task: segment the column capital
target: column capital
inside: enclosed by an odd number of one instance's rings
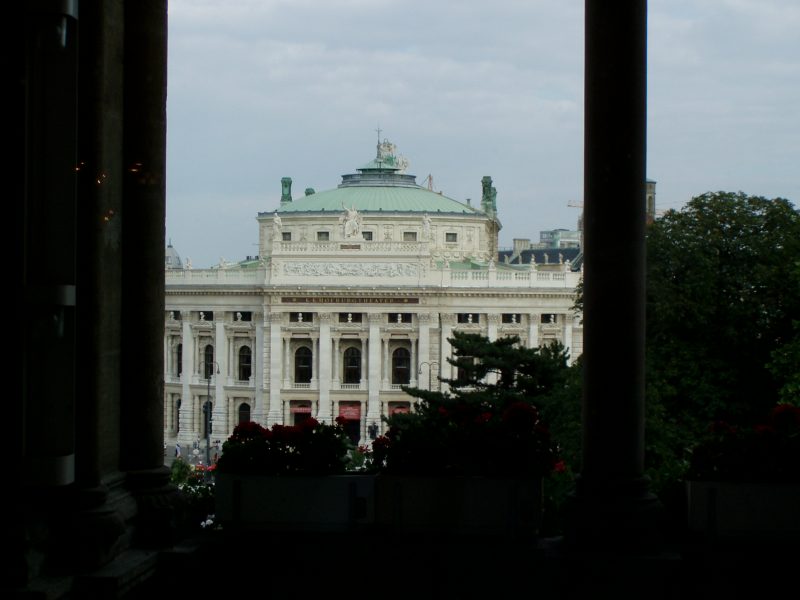
[[[420,324],[430,324],[431,322],[435,322],[438,317],[438,313],[417,313],[417,319]]]
[[[495,313],[489,313],[491,314],[487,314],[487,319],[489,324],[494,325],[499,325],[500,323],[500,315]]]
[[[451,313],[440,313],[440,319],[443,325],[447,325],[451,326],[456,324],[456,315]]]
[[[330,324],[333,320],[333,313],[329,312],[319,312],[318,314],[317,312],[317,317],[320,322],[321,323]]]
[[[281,324],[285,322],[286,317],[288,313],[282,312],[264,312],[264,323],[267,324],[271,323],[276,324]]]
[[[529,313],[528,316],[529,321],[531,324],[538,323],[540,320],[540,314],[538,313]]]
[[[367,315],[368,321],[370,325],[375,324],[379,324],[383,322],[385,317],[384,313],[368,313]]]

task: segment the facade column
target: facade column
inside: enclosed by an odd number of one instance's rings
[[[367,357],[368,349],[368,335],[360,335],[359,337],[361,345],[361,373],[359,390],[365,389],[368,377]]]
[[[452,314],[440,314],[441,328],[441,333],[439,371],[439,378],[452,378],[452,367],[447,360],[452,355],[452,348],[448,340],[452,335],[452,331],[455,324],[456,317]],[[450,387],[445,383],[441,381],[439,388],[441,392],[447,391]]]
[[[291,371],[291,333],[282,333],[282,340],[283,368],[283,388],[288,390],[291,386],[291,381],[293,378]],[[313,361],[316,357],[316,351],[315,353],[312,345],[312,364],[313,366]]]
[[[431,321],[435,321],[437,314],[421,313],[417,315],[418,325],[418,352],[417,359],[418,365],[415,365],[415,371],[419,376],[417,384],[421,389],[430,389],[430,384],[432,379],[431,375],[433,368],[433,363],[438,361],[431,361],[430,352],[430,342],[429,338],[430,334]],[[423,366],[427,366],[427,377],[426,370]]]
[[[227,349],[227,369],[223,380],[228,385],[232,384],[234,380],[238,378],[237,367],[238,366],[235,353],[235,337],[231,330],[227,330],[225,338],[225,346]]]
[[[238,422],[236,415],[235,399],[232,397],[227,397],[226,400],[227,417],[229,425],[229,427],[232,433],[232,430]],[[213,450],[212,452],[212,458],[213,456]]]
[[[219,374],[214,370],[214,395],[212,418],[211,440],[221,436],[227,437],[229,426],[227,419],[227,412],[225,404],[225,383],[230,372],[228,360],[229,350],[226,346],[229,341],[226,334],[224,319],[224,313],[215,312],[215,340],[216,354],[218,358],[218,366]]]
[[[383,360],[381,365],[382,389],[390,389],[390,369],[389,342],[389,336],[382,336],[381,340]]]
[[[340,336],[336,335],[333,339],[333,362],[332,387],[337,390],[340,389],[340,374],[341,370],[340,365]]]
[[[498,330],[500,319],[500,314],[487,314],[487,336],[490,341],[496,341],[498,338]],[[487,374],[487,383],[492,384],[497,384],[497,373],[491,372]]]
[[[192,329],[190,311],[182,311],[181,315],[182,321],[182,343],[183,347],[182,354],[181,397],[181,405],[179,411],[179,429],[177,439],[184,449],[194,440],[192,429],[192,402],[190,385],[193,378],[194,368],[194,356],[195,336]]]
[[[269,319],[270,331],[269,402],[267,421],[267,427],[282,422],[281,383],[282,373],[281,369],[283,356],[282,347],[282,314],[273,312],[271,313],[265,313],[265,321]],[[284,363],[284,370],[288,370],[289,366],[288,363]]]
[[[528,348],[535,348],[539,346],[539,329],[540,315],[537,313],[529,313],[528,318]]]
[[[319,389],[319,375],[321,364],[320,359],[321,353],[319,336],[312,333],[310,337],[312,346],[312,360],[311,367],[312,369],[310,385],[311,389]]]
[[[368,392],[367,415],[367,423],[380,422],[380,400],[381,378],[381,325],[383,321],[383,314],[377,313],[368,313],[369,329],[369,337],[368,348],[369,352],[368,369]]]
[[[569,355],[568,364],[572,364],[573,360],[572,354],[573,334],[573,318],[571,314],[565,313],[563,316],[564,323],[563,336],[563,344],[566,350]]]
[[[263,371],[262,367],[263,363],[264,345],[264,323],[263,318],[256,320],[255,329],[255,341],[252,353],[252,363],[251,370],[254,387],[254,399],[251,419],[259,423],[263,423],[265,414],[264,405],[263,382]],[[256,319],[256,314],[252,316]]]
[[[331,351],[332,347],[331,334],[332,313],[318,313],[319,321],[319,356],[320,360],[319,383],[319,398],[317,420],[322,423],[332,423],[332,410],[330,394],[331,376]]]
[[[164,335],[162,343],[162,350],[164,355],[163,360],[165,367],[165,372],[168,377],[172,377],[174,373],[172,357],[172,335]]]
[[[417,343],[418,341],[416,337],[412,335],[410,338],[411,348],[410,367],[410,378],[409,383],[411,387],[417,387],[417,374],[418,370],[417,365],[418,361],[417,354]]]

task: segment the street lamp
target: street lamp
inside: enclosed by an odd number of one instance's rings
[[[424,361],[419,364],[418,375],[422,375],[422,369],[423,365],[427,365],[429,368],[429,390],[433,389],[432,388],[432,381],[433,367],[434,365],[439,366],[439,362],[435,361],[430,362]]]
[[[206,361],[207,389],[207,399],[204,405],[203,412],[204,412],[206,435],[206,470],[211,466],[210,453],[210,441],[212,421],[212,407],[210,391],[211,378],[214,372],[211,368],[211,364],[216,368],[215,373],[219,375],[219,364],[215,361]]]

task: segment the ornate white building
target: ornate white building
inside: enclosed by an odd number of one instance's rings
[[[338,188],[318,193],[308,188],[302,198],[292,199],[290,178],[283,178],[279,207],[259,215],[259,257],[202,270],[183,263],[170,245],[167,250],[165,339],[165,442],[187,444],[207,436],[204,407],[211,401],[211,440],[225,440],[239,421],[254,420],[266,425],[295,423],[309,415],[328,422],[340,415],[347,419],[353,439],[367,440],[382,430],[381,416],[410,409],[411,398],[399,389],[404,384],[437,390],[443,386],[439,379],[453,377],[448,339],[454,330],[475,331],[491,338],[515,334],[531,348],[557,339],[567,346],[573,359],[582,353],[582,322],[572,307],[580,274],[562,254],[540,265],[529,253],[525,263],[499,259],[496,193],[490,177],[483,177],[480,206],[460,202],[416,184],[415,177],[404,173],[407,163],[387,141],[378,144],[376,159],[344,178]]]

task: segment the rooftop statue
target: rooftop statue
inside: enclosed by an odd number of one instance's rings
[[[342,207],[346,213],[340,218],[340,223],[344,223],[344,237],[347,238],[357,237],[360,235],[361,227],[360,215],[354,206],[348,209],[343,203]]]

